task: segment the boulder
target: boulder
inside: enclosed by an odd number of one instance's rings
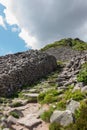
[[[65,126],[69,125],[69,124],[74,122],[74,118],[72,112],[69,110],[61,111],[55,110],[52,115],[50,119],[50,122],[53,123],[54,122],[59,123],[63,126]]]
[[[80,103],[76,101],[72,100],[71,100],[67,106],[67,108],[65,109],[70,110],[74,115],[75,111],[76,110],[80,107]]]
[[[87,92],[87,85],[85,86],[82,88],[81,87],[81,92]]]

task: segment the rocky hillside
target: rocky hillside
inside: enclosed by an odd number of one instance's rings
[[[69,48],[67,49],[77,52],[74,56],[74,54],[70,51],[66,51],[67,55],[68,59],[64,60],[58,55],[59,58],[57,62],[55,58],[43,52],[37,51],[28,51],[24,53],[19,53],[12,55],[8,55],[4,57],[0,57],[0,66],[4,68],[2,70],[0,67],[0,73],[1,71],[2,78],[5,72],[6,76],[9,75],[8,70],[10,70],[10,72],[16,72],[15,75],[14,81],[9,79],[14,77],[13,75],[9,76],[7,81],[5,77],[2,81],[6,80],[5,84],[3,81],[3,86],[1,86],[5,91],[5,87],[9,88],[8,84],[6,86],[6,82],[12,83],[14,87],[14,92],[16,88],[18,86],[13,84],[15,84],[15,79],[19,78],[18,79],[16,83],[20,83],[18,81],[22,80],[24,80],[20,82],[26,83],[26,77],[28,81],[30,81],[33,77],[33,82],[28,82],[30,84],[25,87],[23,87],[21,91],[16,91],[14,97],[6,98],[1,97],[0,100],[0,129],[3,130],[87,130],[87,54],[86,47],[85,43],[83,43],[85,47],[81,52],[74,50],[74,46],[70,47],[72,45],[66,46],[57,47],[54,49],[64,49],[61,54],[65,57],[65,49],[63,48]],[[33,84],[36,79],[36,78],[39,75],[40,80],[34,84]],[[30,72],[33,73],[28,77],[27,77]],[[17,70],[21,70],[20,73],[17,73]],[[10,69],[6,68],[10,65]],[[77,41],[80,39],[73,39]],[[68,54],[72,53],[72,56]],[[69,59],[70,57],[73,57],[70,60]],[[57,56],[58,52],[56,52]],[[15,73],[11,73],[9,74],[13,74]],[[81,44],[80,49],[82,45]],[[34,76],[35,73],[35,78]],[[13,82],[8,82],[11,81]],[[1,92],[2,89],[0,91]]]
[[[52,56],[50,56],[47,54],[38,51],[34,51],[32,50],[27,52],[12,54],[13,55],[8,55],[0,57],[0,96],[9,96],[13,94],[16,91],[20,89],[24,86],[26,86],[36,82],[39,79],[45,76],[56,69],[57,67],[56,59]]]
[[[11,98],[0,98],[0,124],[1,130],[12,130],[21,130],[19,129],[26,130],[72,130],[87,130],[87,54],[83,55],[80,55],[75,57],[65,64],[65,62],[61,64],[59,62],[58,65],[58,70],[54,71],[53,73],[42,79],[36,84],[32,86],[22,90],[20,93],[18,93],[17,97]],[[60,66],[61,69],[59,69]]]
[[[57,60],[65,61],[69,60],[75,56],[78,55],[82,53],[86,53],[87,51],[87,43],[77,38],[73,39],[69,38],[67,39],[63,39],[59,41],[57,41],[51,44],[49,44],[40,50],[43,51],[44,51],[49,54],[55,56]]]

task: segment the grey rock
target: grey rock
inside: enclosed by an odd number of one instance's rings
[[[37,115],[31,114],[29,115],[25,116],[27,117],[22,118],[17,121],[18,123],[19,124],[20,124],[26,127],[31,128],[35,127],[42,123],[41,119],[37,119]]]
[[[72,91],[73,92],[78,91],[76,90],[81,90],[81,88],[77,86],[78,87],[74,87]]]
[[[81,68],[82,63],[83,63],[87,62],[87,51],[83,54],[81,54],[77,55],[70,60],[71,61],[67,63],[65,67],[61,73],[62,74],[59,74],[57,82],[59,87],[66,86],[66,87],[73,84],[75,85],[75,87],[73,91],[73,92],[79,89],[80,88],[84,87],[84,84],[82,83],[78,83],[77,79],[77,75],[79,72]]]
[[[3,130],[10,130],[10,128],[3,128]]]
[[[85,87],[81,88],[81,92],[87,92],[87,86],[83,86]]]
[[[3,130],[10,130],[10,128],[3,128]]]
[[[68,104],[66,109],[69,110],[74,114],[75,113],[75,109],[76,110],[80,107],[80,103],[76,101],[72,100],[71,100],[69,104]]]
[[[16,124],[17,123],[17,119],[12,116],[10,116],[7,118],[7,122],[9,126],[12,124]]]
[[[51,124],[52,123],[55,122],[59,123],[63,126],[65,126],[69,125],[69,124],[74,122],[74,120],[72,112],[70,110],[62,111],[56,111],[58,110],[54,111],[50,119]]]
[[[68,61],[72,59],[73,58],[74,60],[73,56],[74,57],[78,55],[80,55],[80,51],[73,50],[73,49],[69,47],[66,47],[62,46],[64,47],[52,48],[51,48],[45,51],[47,53],[56,57],[57,60],[64,61]],[[83,53],[84,55],[84,52]]]
[[[0,125],[3,129],[4,128],[8,127],[7,123],[6,122],[2,122]]]
[[[32,98],[37,98],[39,94],[37,93],[25,93],[24,96]]]
[[[75,87],[80,87],[80,88],[84,87],[84,85],[81,81],[80,83],[77,83]]]

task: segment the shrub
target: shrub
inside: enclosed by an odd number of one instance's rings
[[[5,98],[0,98],[0,103],[8,103],[8,100]]]
[[[81,107],[80,109],[80,113],[79,117],[76,121],[76,124],[77,130],[87,130],[87,103],[86,105]]]
[[[49,95],[46,95],[44,99],[44,103],[48,103],[46,104],[52,103],[57,101],[58,97],[51,94],[47,94]]]
[[[46,92],[41,93],[38,97],[38,101],[43,104],[45,103],[49,104],[50,103],[56,102],[58,99],[59,92],[58,91],[54,89],[51,89]]]
[[[53,112],[52,108],[51,110],[50,108],[49,110],[44,112],[41,116],[41,119],[46,122],[50,122],[50,118]]]
[[[65,130],[77,130],[76,125],[77,124],[70,124],[63,129]]]
[[[61,100],[61,101],[57,103],[56,107],[58,107],[55,109],[61,110],[65,110],[66,108],[66,100]]]
[[[61,130],[61,125],[57,123],[51,123],[49,126],[49,130]]]
[[[42,103],[46,94],[47,93],[42,92],[44,93],[40,93],[38,97],[38,102]]]
[[[67,90],[65,93],[65,99],[67,100],[72,98],[74,100],[78,101],[82,100],[86,97],[85,93],[83,93],[79,90],[78,90],[74,92],[71,91],[73,90]]]
[[[87,84],[87,71],[83,70],[81,71],[80,72],[77,77],[77,80],[80,82],[85,82],[83,83]]]

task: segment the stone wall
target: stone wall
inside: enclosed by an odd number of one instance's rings
[[[25,85],[29,85],[34,83],[39,79],[45,76],[56,69],[57,67],[57,65],[55,57],[52,56],[45,53],[43,53],[39,51],[29,50],[31,51],[25,51],[27,52],[13,54],[0,57],[0,96],[10,96],[15,92],[20,89],[21,89],[21,87]]]

